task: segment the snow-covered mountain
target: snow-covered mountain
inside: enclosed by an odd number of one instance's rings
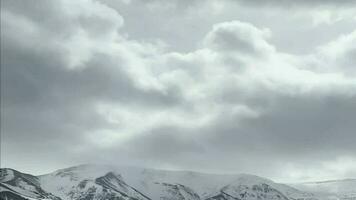
[[[0,174],[0,198],[10,200],[38,199],[57,200],[317,200],[322,200],[324,196],[319,195],[320,191],[317,190],[318,194],[313,194],[314,190],[309,190],[305,184],[300,184],[293,187],[283,184],[276,183],[268,179],[246,174],[232,175],[220,175],[183,171],[171,171],[139,168],[135,167],[118,167],[98,165],[83,165],[59,170],[52,173],[39,176],[35,176],[24,174],[12,169],[1,169]],[[345,188],[356,186],[345,183]],[[331,185],[327,189],[335,187]],[[342,196],[342,190],[338,195]],[[344,195],[350,195],[347,191]]]
[[[334,180],[330,181],[314,182],[310,182],[298,184],[293,184],[293,187],[306,191],[318,194],[321,197],[319,198],[328,199],[353,200],[356,200],[356,179],[347,179],[343,180]]]
[[[40,181],[38,177],[27,174],[22,173],[15,170],[9,169],[1,169],[0,174],[0,198],[9,199],[17,199],[21,200],[26,199],[48,199],[59,200],[59,198],[43,190],[41,187]]]

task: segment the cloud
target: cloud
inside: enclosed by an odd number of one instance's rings
[[[243,23],[238,21],[234,21],[230,22],[226,22],[218,24],[214,26],[212,31],[207,34],[206,41],[206,45],[217,51],[222,51],[235,52],[239,54],[256,56],[257,55],[264,55],[270,52],[274,51],[274,48],[265,41],[266,37],[270,34],[268,30],[261,30],[247,23]]]
[[[245,1],[241,0],[240,3],[250,4],[257,5],[261,5],[284,6],[331,6],[347,6],[352,5],[355,3],[356,3],[354,0],[343,0],[339,1],[327,0],[326,1],[320,0],[309,0],[311,1],[305,0],[294,1],[292,0],[274,0],[266,2],[267,1],[259,0]]]
[[[1,113],[2,129],[5,152],[11,152],[3,155],[6,159],[7,155],[14,155],[26,149],[33,154],[39,155],[38,159],[48,159],[48,155],[37,154],[50,146],[59,150],[65,144],[75,149],[76,142],[84,140],[88,132],[116,129],[120,126],[114,123],[107,121],[96,105],[106,102],[124,103],[128,106],[140,105],[157,107],[173,106],[183,100],[178,90],[174,88],[160,88],[142,75],[140,79],[138,73],[144,74],[143,70],[137,73],[134,69],[137,63],[143,62],[142,52],[153,51],[148,45],[144,47],[135,42],[129,42],[117,33],[117,29],[121,27],[123,23],[122,17],[115,11],[97,2],[82,1],[80,5],[83,9],[75,10],[71,2],[61,1],[53,5],[45,5],[34,3],[28,5],[29,9],[24,10],[23,4],[13,1],[5,3],[1,13],[2,26],[1,37],[3,41],[1,45]],[[20,32],[24,27],[28,32]],[[54,23],[58,26],[54,31]],[[58,151],[66,154],[65,150]],[[47,141],[39,144],[38,141]],[[19,150],[18,146],[24,147]],[[104,27],[94,27],[99,25]]]
[[[269,6],[286,7],[284,6],[291,7],[306,7],[310,6],[321,7],[333,6],[342,7],[347,7],[351,5],[354,5],[356,2],[355,0],[342,0],[338,1],[330,0],[300,0],[296,1],[290,0],[272,0],[268,1],[260,0],[253,0],[249,1],[243,0],[228,0],[229,2],[246,5],[257,7],[255,6]],[[188,1],[182,0],[184,1],[173,1],[172,5],[173,4],[176,5],[178,8],[183,7],[191,6],[192,5],[201,3],[203,1],[199,0]],[[159,0],[152,0],[148,3],[163,2],[165,1]],[[216,2],[216,0],[208,0],[211,2]]]
[[[353,75],[355,32],[346,33],[320,46],[313,53],[295,54],[285,52],[273,44],[274,30],[251,20],[212,20],[203,25],[211,27],[201,35],[184,31],[183,46],[190,42],[190,35],[200,41],[195,41],[198,45],[179,52],[166,47],[162,29],[157,30],[158,42],[153,42],[150,33],[156,29],[147,25],[147,37],[141,22],[133,28],[135,15],[130,6],[134,5],[147,16],[147,23],[155,24],[152,15],[156,11],[171,15],[171,7],[150,7],[150,11],[144,11],[146,4],[139,6],[135,1],[115,4],[109,1],[68,1],[38,3],[32,2],[25,5],[18,1],[6,1],[1,8],[1,103],[2,161],[7,166],[28,170],[34,169],[47,171],[58,167],[81,162],[118,162],[178,169],[191,169],[215,172],[246,172],[284,180],[338,178],[355,173],[350,169],[354,162],[337,170],[331,170],[333,161],[345,158],[354,160],[354,120],[356,113],[356,80]],[[195,15],[187,1],[172,17],[171,26],[162,18],[163,26],[178,37],[182,27],[192,30],[185,24],[187,18],[196,23],[194,16],[201,16],[205,11]],[[295,169],[302,165],[312,171],[323,165],[318,177],[304,177],[302,171]],[[277,23],[279,30],[294,24]],[[133,29],[140,34],[131,34]],[[62,159],[58,165],[58,157]]]
[[[319,48],[320,55],[325,63],[323,63],[327,69],[332,70],[339,70],[344,71],[345,74],[354,75],[355,73],[355,68],[356,58],[355,60],[356,52],[356,29],[353,32],[339,36],[336,40],[332,41],[327,44],[320,47]]]

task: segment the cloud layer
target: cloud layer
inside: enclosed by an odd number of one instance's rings
[[[226,1],[220,3],[212,1],[181,4],[133,1],[89,1],[23,2],[11,0],[1,2],[1,159],[2,165],[37,173],[73,164],[88,162],[105,162],[117,164],[136,164],[153,167],[200,170],[210,172],[228,173],[246,172],[288,181],[351,177],[356,177],[355,153],[356,85],[355,71],[356,61],[356,21],[340,18],[324,25],[316,24],[312,21],[320,10],[306,1],[300,2],[311,15],[300,17],[298,8],[293,14],[282,17],[283,12],[278,5],[286,4],[278,1],[268,6]],[[325,30],[340,26],[339,30],[350,30],[340,33],[330,32],[328,37],[335,37],[327,41],[323,38],[316,42],[321,44],[297,54],[285,46],[271,43],[284,44],[286,38],[274,36],[274,32],[281,32],[281,27],[294,25],[326,34]],[[228,9],[230,4],[241,9],[259,8],[266,21],[256,18],[258,13],[236,15]],[[329,2],[327,12],[334,13],[344,8]],[[155,12],[163,14],[173,13],[169,19],[149,15]],[[288,40],[308,41],[308,37],[298,38],[291,35]],[[136,12],[146,10],[140,16],[148,16],[139,22]],[[154,30],[155,19],[165,23]],[[194,26],[209,27],[203,34]],[[277,9],[275,17],[267,14],[269,9]],[[170,34],[178,40],[171,41],[165,37]],[[339,2],[345,4],[354,5],[354,1]],[[285,24],[286,18],[296,24]],[[190,32],[182,32],[181,27],[186,27]],[[344,28],[351,23],[354,29]],[[355,9],[346,11],[355,14]],[[173,41],[183,41],[179,45]]]

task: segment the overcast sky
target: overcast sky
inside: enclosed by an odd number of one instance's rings
[[[352,0],[184,0],[60,0],[53,1],[22,0],[1,0],[1,167],[9,167],[35,174],[45,173],[61,168],[84,163],[98,163],[141,166],[159,168],[193,170],[216,173],[250,173],[287,182],[350,178],[356,178],[356,1]]]

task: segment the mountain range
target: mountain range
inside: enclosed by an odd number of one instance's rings
[[[187,171],[173,171],[123,166],[91,165],[82,165],[58,170],[52,173],[36,176],[20,172],[14,169],[4,168],[0,168],[0,199],[3,200],[356,200],[356,179],[352,179],[318,182],[312,182],[293,184],[287,184],[277,183],[269,179],[247,174],[225,175],[209,174]]]

